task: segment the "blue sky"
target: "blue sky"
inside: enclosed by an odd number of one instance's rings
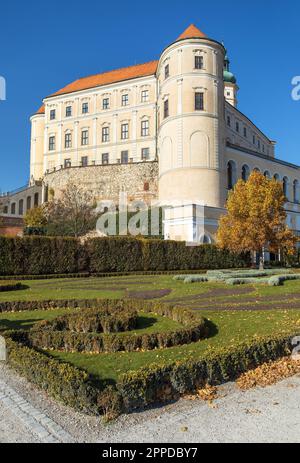
[[[300,74],[300,62],[299,58],[300,38],[298,22],[300,14],[300,3],[296,0],[277,1],[265,0],[246,2],[234,0],[207,2],[199,0],[166,0],[149,2],[116,0],[109,2],[90,0],[80,1],[52,0],[48,2],[33,0],[25,2],[12,0],[1,4],[1,29],[0,76],[4,76],[7,82],[7,101],[0,101],[0,190],[5,191],[27,184],[29,172],[30,115],[38,109],[43,97],[57,90],[79,77],[158,58],[164,47],[173,41],[190,23],[194,23],[210,37],[224,42],[228,49],[231,61],[231,70],[236,74],[240,88],[238,108],[254,121],[270,138],[278,141],[277,157],[299,164],[300,144],[300,101],[296,102],[291,99],[291,79]]]

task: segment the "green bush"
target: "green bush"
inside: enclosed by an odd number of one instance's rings
[[[60,317],[50,321],[40,321],[28,332],[23,333],[24,339],[28,345],[41,349],[51,349],[69,352],[85,352],[92,353],[146,350],[159,349],[196,342],[208,336],[209,330],[206,321],[191,310],[179,308],[158,302],[147,302],[132,300],[119,301],[107,300],[100,300],[95,302],[100,309],[86,309],[77,313]],[[138,312],[158,314],[180,323],[184,327],[171,331],[146,334],[132,333],[118,333],[122,331],[129,331],[136,326]],[[105,315],[106,320],[102,321],[100,317],[94,317],[101,313]],[[65,305],[65,301],[58,301],[58,306]],[[70,301],[70,305],[74,305],[74,301]]]
[[[275,360],[291,353],[291,337],[279,337],[257,339],[251,342],[241,344],[231,348],[205,353],[199,360],[195,361],[184,359],[176,363],[166,363],[162,365],[150,365],[144,368],[122,375],[118,384],[118,389],[123,399],[124,408],[127,412],[176,398],[183,394],[192,392],[206,384],[217,385],[236,379],[240,374],[256,367],[267,361]]]
[[[114,304],[109,301],[103,301],[103,304],[96,308],[87,308],[76,313],[69,314],[58,317],[51,321],[45,320],[40,322],[35,325],[36,329],[56,331],[69,331],[77,333],[102,333],[106,334],[110,333],[119,332],[130,331],[136,328],[137,324],[138,314],[136,310],[132,308],[128,309],[116,301]]]
[[[59,238],[37,237],[33,237],[14,238],[0,237],[0,275],[24,275],[71,273],[75,273],[79,271],[78,262],[79,243],[76,239],[68,238]]]
[[[27,236],[22,238],[14,238],[0,237],[0,275],[54,275],[81,273],[85,272],[95,274],[99,274],[118,272],[128,272],[175,271],[179,270],[186,271],[200,270],[211,268],[217,269],[222,268],[243,268],[250,264],[249,255],[235,255],[228,252],[219,250],[216,246],[211,245],[195,246],[188,246],[183,242],[168,241],[148,239],[138,239],[126,237],[120,237],[94,238],[82,245],[74,238],[60,237]]]
[[[150,365],[145,368],[123,374],[115,386],[107,388],[105,383],[99,378],[96,382],[85,372],[69,364],[62,362],[32,348],[28,347],[27,332],[5,332],[8,350],[8,362],[16,371],[60,401],[78,410],[95,414],[104,413],[108,416],[115,416],[123,411],[128,412],[151,405],[164,402],[190,392],[206,384],[217,385],[235,379],[241,374],[262,364],[267,361],[271,361],[290,354],[292,347],[291,343],[293,337],[299,335],[299,331],[291,334],[258,339],[229,348],[204,353],[198,360],[183,359],[179,362],[174,363],[166,362],[162,364]]]
[[[274,276],[269,279],[268,284],[271,286],[282,286],[285,281],[298,280],[300,279],[300,274],[288,274],[284,275]]]

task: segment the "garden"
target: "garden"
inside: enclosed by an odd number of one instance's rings
[[[266,361],[284,356],[291,350],[291,338],[300,333],[300,280],[283,281],[280,286],[271,286],[266,282],[258,281],[265,276],[257,276],[256,282],[251,270],[251,280],[247,283],[232,286],[216,278],[185,284],[182,280],[185,275],[113,275],[100,277],[24,279],[20,282],[4,280],[4,284],[16,286],[0,293],[0,332],[6,336],[9,364],[22,375],[64,403],[86,413],[99,414],[112,418],[121,413],[176,399],[204,384],[218,384],[236,378],[242,373]],[[287,272],[282,270],[276,276]]]

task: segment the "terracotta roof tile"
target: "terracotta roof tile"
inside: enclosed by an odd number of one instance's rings
[[[81,78],[69,84],[60,90],[49,96],[54,96],[69,93],[105,85],[119,82],[125,80],[153,75],[154,75],[157,69],[158,61],[151,61],[151,62],[118,69],[103,73]]]
[[[36,113],[37,114],[44,114],[45,112],[45,107],[43,104],[38,110]]]
[[[192,24],[178,37],[177,41],[184,39],[191,38],[206,38],[208,37],[193,24]]]

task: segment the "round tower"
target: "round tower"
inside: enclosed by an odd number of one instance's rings
[[[159,61],[157,75],[159,88],[158,105],[159,116],[158,121],[159,181],[159,195],[161,203],[171,203],[176,200],[196,204],[200,202],[209,208],[223,208],[226,200],[225,178],[223,161],[224,157],[225,137],[224,104],[224,83],[223,78],[225,50],[222,44],[209,38],[192,24],[178,39],[164,50]],[[171,233],[171,238],[180,238],[176,233]]]

